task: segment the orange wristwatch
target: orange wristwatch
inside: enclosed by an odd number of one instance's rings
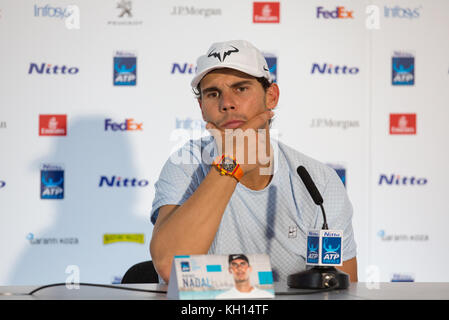
[[[217,157],[213,163],[212,163],[217,169],[220,173],[222,175],[226,175],[233,176],[238,182],[243,177],[244,173],[240,166],[236,161],[235,158],[223,155],[218,157]]]

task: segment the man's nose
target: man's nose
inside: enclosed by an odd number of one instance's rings
[[[235,100],[232,95],[231,93],[224,92],[221,94],[220,105],[220,111],[225,112],[231,111],[232,110],[236,110],[236,105]]]

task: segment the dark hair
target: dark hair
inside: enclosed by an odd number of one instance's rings
[[[228,262],[230,265],[232,261],[239,259],[246,261],[248,264],[249,266],[249,261],[247,256],[243,254],[232,254],[228,256]]]
[[[265,92],[266,92],[269,87],[271,86],[272,82],[271,82],[267,79],[264,77],[259,77],[255,79],[262,85],[262,86]],[[200,82],[197,86],[196,88],[192,88],[192,90],[194,94],[197,99],[201,99],[202,98],[201,93]]]

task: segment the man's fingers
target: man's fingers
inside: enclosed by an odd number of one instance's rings
[[[211,122],[209,122],[206,124],[206,128],[210,134],[214,137],[215,142],[218,149],[219,155],[223,153],[224,145],[224,134],[216,125]]]
[[[217,137],[222,135],[221,129],[220,131],[212,122],[207,122],[206,127],[206,128],[212,136]]]
[[[274,112],[270,110],[268,110],[259,114],[252,118],[241,127],[242,130],[253,129],[255,130],[264,128],[267,121],[273,117],[274,116]]]

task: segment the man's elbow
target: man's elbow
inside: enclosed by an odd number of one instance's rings
[[[356,257],[353,258],[343,262],[343,266],[336,268],[346,273],[350,276],[350,282],[358,282],[358,278],[357,273],[358,273],[357,268],[357,261]]]
[[[158,274],[164,281],[164,282],[168,284],[170,276],[171,268],[172,261],[173,259],[167,255],[164,255],[159,252],[162,251],[155,248],[156,246],[153,241],[151,241],[150,246],[150,253],[152,258],[153,264]]]

